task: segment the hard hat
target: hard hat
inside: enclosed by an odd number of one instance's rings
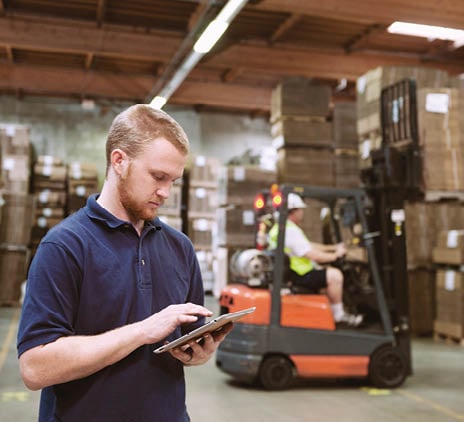
[[[288,209],[306,208],[307,206],[304,202],[300,196],[294,193],[289,193],[288,198]]]

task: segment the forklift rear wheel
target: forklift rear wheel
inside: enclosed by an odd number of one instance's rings
[[[294,372],[292,363],[284,356],[269,356],[263,361],[259,372],[259,381],[264,388],[270,390],[279,390],[286,389],[290,384],[293,378],[293,374]]]
[[[382,388],[396,388],[402,384],[406,378],[407,374],[407,367],[405,359],[401,353],[395,348],[388,346],[375,351],[371,358],[369,368],[369,376],[372,383],[375,387]]]

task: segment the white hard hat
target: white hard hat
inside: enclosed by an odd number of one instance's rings
[[[288,198],[288,209],[306,208],[307,206],[299,195],[294,193],[289,193]]]

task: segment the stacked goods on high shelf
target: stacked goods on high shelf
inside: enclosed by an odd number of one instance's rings
[[[331,88],[327,85],[316,84],[309,79],[303,78],[287,78],[273,90],[271,101],[271,134],[274,146],[278,149],[277,168],[277,183],[297,183],[324,186],[334,186],[333,163],[333,128],[329,118],[331,111]]]
[[[213,265],[214,267],[216,249],[215,240],[215,234],[217,230],[216,220],[218,177],[218,170],[220,166],[220,161],[214,158],[198,155],[192,157],[188,165],[185,187],[187,204],[187,233],[194,245],[200,265],[204,282],[205,291],[212,291],[214,282]]]
[[[54,226],[64,219],[66,212],[66,190],[67,168],[63,161],[60,158],[48,155],[39,155],[33,166],[32,183],[32,192],[36,200],[37,204],[32,232],[32,250],[34,255],[36,249],[42,238],[50,228]]]
[[[442,231],[447,231],[455,227],[461,226],[464,219],[464,203],[456,201],[439,201],[435,202],[407,202],[405,207],[406,215],[406,244],[408,264],[408,274],[410,297],[410,317],[413,334],[422,335],[431,334],[434,330],[434,317],[436,313],[435,287],[436,271],[431,245],[435,245]]]
[[[230,282],[229,265],[231,257],[237,250],[255,248],[256,224],[254,214],[254,202],[257,195],[261,191],[270,188],[271,184],[275,182],[276,175],[274,171],[261,168],[257,166],[245,165],[232,165],[230,166],[222,166],[219,172],[218,195],[219,208],[217,210],[217,243],[218,247],[217,254],[216,280],[213,292],[217,296],[223,286]]]
[[[359,172],[357,146],[356,102],[337,102],[332,107],[332,95],[330,86],[315,83],[305,78],[288,78],[275,88],[272,94],[271,109],[271,134],[273,141],[273,146],[278,150],[277,167],[277,179],[279,183],[298,183],[310,185],[347,188],[359,186]]]
[[[433,334],[436,311],[435,276],[435,271],[429,268],[420,268],[408,269],[409,311],[410,331],[413,335],[420,336],[429,336]]]
[[[375,68],[369,71],[357,79],[357,127],[359,147],[360,168],[367,168],[371,166],[371,152],[380,148],[381,144],[381,114],[380,102],[382,89],[388,86],[407,78],[413,78],[416,82],[417,89],[427,88],[431,88],[435,89],[449,86],[449,76],[446,71],[422,67],[400,66],[387,66]]]
[[[359,187],[360,183],[359,172],[360,174],[358,152],[357,123],[357,113],[356,102],[353,101],[349,102],[336,102],[333,107],[333,121],[334,161],[334,185],[338,188],[350,188]]]
[[[170,193],[168,199],[164,203],[158,210],[158,216],[162,221],[180,231],[183,231],[182,216],[182,191],[183,187],[181,182],[174,184],[171,188]]]
[[[426,268],[433,268],[433,262],[432,249],[430,245],[436,245],[440,232],[450,230],[456,227],[462,226],[464,219],[464,203],[456,201],[438,201],[436,202],[406,202],[405,208],[406,216],[406,244],[408,263],[409,269]]]
[[[67,199],[66,214],[69,215],[86,205],[87,199],[90,195],[98,192],[98,173],[96,165],[93,163],[75,161],[68,164],[67,169]]]
[[[1,125],[0,130],[0,142],[2,187],[2,217],[0,225],[0,306],[10,306],[18,304],[21,296],[21,285],[26,278],[27,267],[29,262],[29,250],[32,220],[34,212],[34,197],[29,194],[31,145],[29,137],[29,128],[21,125]]]
[[[464,192],[464,124],[460,122],[464,106],[464,92],[454,88],[433,89],[425,88],[418,90],[417,100],[418,108],[419,141],[422,153],[424,188],[426,192],[434,191],[457,192]]]
[[[436,246],[433,250],[433,258],[438,267],[436,275],[436,318],[434,326],[434,331],[437,336],[449,338],[464,344],[464,229],[460,230],[441,231]]]

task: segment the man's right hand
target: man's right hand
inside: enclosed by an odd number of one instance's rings
[[[146,340],[143,342],[146,344],[150,344],[158,342],[164,339],[176,329],[179,325],[195,323],[199,317],[208,317],[212,316],[212,312],[205,307],[191,303],[171,305],[140,322],[140,327]]]

